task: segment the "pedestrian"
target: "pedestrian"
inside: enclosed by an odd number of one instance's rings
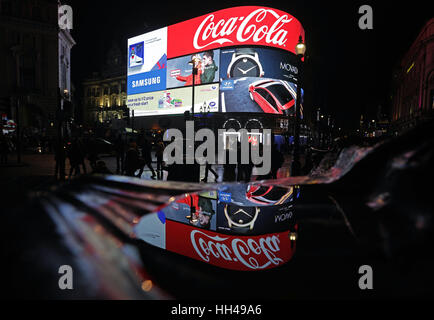
[[[131,177],[135,176],[135,172],[139,167],[139,156],[137,148],[137,144],[135,142],[131,142],[129,146],[129,148],[126,153],[125,160],[125,173],[126,175]]]
[[[151,149],[152,149],[151,145],[148,141],[144,135],[143,136],[139,138],[139,146],[141,149],[141,156],[142,156],[140,160],[140,169],[139,173],[137,177],[141,177],[143,173],[144,169],[146,165],[152,173],[151,179],[155,179],[156,175],[154,170],[152,166],[152,160]]]
[[[164,151],[165,147],[163,141],[160,139],[159,139],[156,145],[156,149],[157,167],[157,179],[162,180],[163,178],[163,159]]]
[[[283,154],[278,150],[277,144],[273,144],[272,146],[271,155],[271,168],[270,173],[265,176],[264,179],[277,179],[277,174],[279,169],[282,167],[284,160]]]
[[[74,138],[73,141],[68,143],[67,152],[67,156],[69,160],[70,164],[69,179],[71,179],[73,173],[75,173],[75,177],[76,176],[80,174],[80,163],[81,153],[78,142],[76,138]]]
[[[86,153],[86,149],[84,144],[81,138],[78,138],[77,141],[78,160],[79,165],[81,165],[83,170],[83,174],[87,174],[87,168],[85,163]]]
[[[236,180],[236,164],[231,164],[230,161],[230,156],[229,156],[232,151],[229,150],[231,149],[228,149],[224,152],[226,152],[226,162],[223,166],[223,181],[228,182],[232,182]]]
[[[90,163],[90,165],[93,171],[95,169],[97,160],[98,160],[98,154],[97,145],[96,141],[94,137],[92,137],[88,140],[87,147],[87,156]]]
[[[124,170],[125,150],[125,145],[121,134],[119,134],[115,141],[114,147],[116,155],[116,174],[123,174]]]
[[[206,160],[205,172],[205,176],[201,181],[206,183],[207,181],[208,183],[208,173],[210,172],[214,175],[214,179],[216,183],[219,177],[215,170],[213,169],[212,168],[211,164],[207,161]],[[205,158],[207,158],[208,154],[207,155],[208,149],[206,149],[205,155],[204,153]]]
[[[237,150],[237,159],[238,163],[237,170],[237,181],[239,181],[250,182],[251,178],[252,171],[254,166],[253,163],[249,157],[249,163],[242,163],[241,145],[238,145]]]

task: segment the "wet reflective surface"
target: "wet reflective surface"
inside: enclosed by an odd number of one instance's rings
[[[4,214],[3,253],[7,262],[4,283],[13,296],[65,298],[189,298],[332,298],[432,296],[434,288],[433,274],[433,209],[430,190],[422,182],[432,181],[434,140],[431,123],[373,148],[350,148],[342,152],[331,169],[308,176],[242,184],[202,184],[147,181],[117,176],[94,176],[84,177],[39,195],[16,211]],[[77,281],[76,290],[72,293],[58,292],[56,266],[66,264],[74,268]],[[359,289],[359,267],[369,264],[374,271],[375,291],[367,292]]]

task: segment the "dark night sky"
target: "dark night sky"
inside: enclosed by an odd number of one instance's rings
[[[182,1],[170,2],[154,1],[151,6],[149,1],[95,1],[69,0],[74,12],[74,25],[73,36],[77,43],[72,52],[73,82],[79,87],[82,79],[90,75],[92,71],[98,71],[105,57],[105,53],[115,40],[122,49],[126,48],[126,39],[139,34],[228,7],[243,5],[261,5],[282,10],[295,16],[305,28],[308,59],[305,66],[310,69],[306,93],[311,99],[311,106],[320,107],[337,119],[337,124],[345,128],[357,127],[361,112],[365,113],[371,118],[375,117],[378,104],[386,108],[390,106],[388,98],[393,69],[414,40],[424,24],[432,15],[427,2],[418,0],[407,2],[402,6],[396,2],[362,1],[301,1],[297,0],[239,1]],[[359,30],[358,25],[359,16],[358,9],[363,4],[370,4],[374,13],[374,30]]]

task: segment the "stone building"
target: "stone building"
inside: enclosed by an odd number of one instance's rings
[[[427,119],[433,118],[434,108],[434,17],[426,23],[417,37],[403,58],[394,76],[393,82],[392,97],[393,104],[392,109],[392,123],[393,131],[397,133],[412,127],[420,121]]]
[[[110,50],[108,51],[104,65],[101,68],[102,72],[95,72],[88,78],[84,80],[82,85],[84,94],[83,100],[84,106],[85,121],[87,124],[102,123],[110,123],[114,120],[121,120],[128,116],[128,110],[126,106],[127,89],[126,86],[126,56],[120,49],[118,45],[113,43]]]
[[[19,123],[21,128],[32,128],[39,131],[47,131],[54,136],[55,130],[50,124],[55,115],[58,108],[58,96],[59,88],[68,89],[71,93],[70,74],[70,50],[75,43],[68,31],[59,31],[58,22],[58,7],[61,3],[56,0],[0,0],[0,114]]]

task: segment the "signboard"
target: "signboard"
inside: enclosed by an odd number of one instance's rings
[[[178,88],[176,89],[169,89],[161,91],[130,95],[127,98],[127,104],[130,110],[134,110],[135,116],[165,115],[172,114],[182,114],[186,111],[190,111],[192,103],[192,93],[191,88]],[[210,85],[203,85],[195,88],[195,112],[218,112],[219,84],[212,84]]]
[[[297,57],[293,54],[300,35],[304,38],[304,31],[299,21],[289,14],[276,9],[254,6],[244,6],[221,10],[132,38],[128,40],[128,71],[127,88],[128,94],[127,105],[138,116],[181,114],[192,109],[192,85],[196,88],[194,112],[251,112],[289,115],[293,113],[296,97],[296,83],[298,78]],[[198,73],[193,84],[191,60],[195,63]],[[219,88],[220,94],[215,92],[214,88]]]
[[[279,10],[270,8],[253,6],[245,6],[225,9],[172,25],[168,27],[168,57],[171,58],[202,51],[231,46],[244,46],[249,45],[273,47],[295,53],[294,51],[300,35],[304,37],[304,30],[298,20],[289,14]]]
[[[224,235],[208,230],[201,230],[191,226],[177,222],[166,220],[166,249],[173,252],[216,266],[232,270],[247,271],[255,271],[264,270],[277,267],[285,263],[291,259],[295,251],[295,242],[291,243],[288,231],[257,236],[236,236]]]
[[[128,84],[127,89],[128,95],[157,91],[166,89],[167,49],[167,28],[163,28],[158,30],[135,37],[128,40]]]

